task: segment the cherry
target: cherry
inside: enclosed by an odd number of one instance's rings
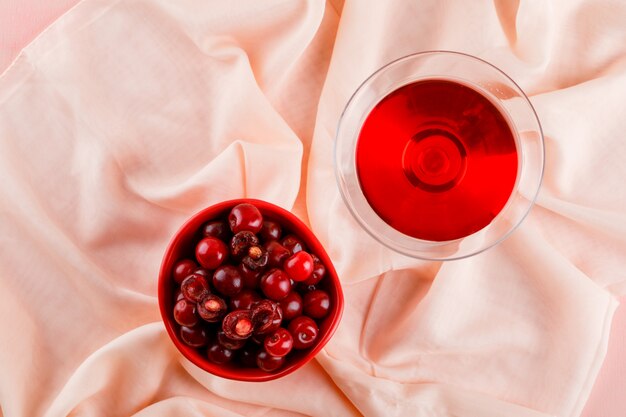
[[[181,289],[177,289],[175,293],[175,298],[174,296],[175,302],[177,302],[181,300],[181,299],[185,299],[184,296],[180,290]]]
[[[251,246],[258,246],[259,242],[258,237],[253,233],[249,231],[241,231],[233,236],[230,242],[230,249],[231,253],[235,259],[240,259],[247,255],[248,255],[248,251]]]
[[[202,226],[202,232],[203,236],[208,237],[213,237],[219,239],[223,241],[229,241],[231,233],[230,229],[228,225],[225,221],[210,221]]]
[[[311,347],[316,341],[318,334],[318,328],[315,322],[310,318],[306,316],[300,316],[293,319],[289,324],[288,329],[294,339],[293,348],[296,349],[305,349]]]
[[[258,302],[252,309],[252,320],[254,327],[254,335],[260,335],[270,332],[278,328],[282,322],[283,314],[282,310],[276,302],[266,299]]]
[[[297,282],[304,281],[311,277],[313,270],[313,260],[310,254],[304,251],[299,251],[284,261],[283,268],[284,270],[290,278]]]
[[[250,246],[248,249],[248,254],[242,258],[242,262],[248,269],[260,271],[262,269],[268,264],[268,255],[267,251],[263,248],[259,246]]]
[[[199,266],[192,260],[188,259],[184,259],[179,261],[174,265],[173,272],[173,279],[177,284],[181,284],[184,279],[189,275],[194,272],[194,270]]]
[[[301,297],[299,293],[292,291],[284,298],[279,301],[279,304],[283,312],[283,318],[286,320],[291,320],[296,317],[302,314],[303,306],[303,302]]]
[[[196,315],[196,309],[195,304],[183,298],[176,302],[173,310],[173,314],[175,321],[179,324],[183,326],[194,326],[198,322],[198,318]]]
[[[285,362],[285,357],[273,356],[266,352],[267,351],[262,350],[257,354],[256,361],[257,366],[262,370],[266,372],[271,372],[276,370],[280,368]]]
[[[215,270],[212,280],[214,288],[220,293],[226,296],[233,296],[240,292],[243,286],[243,282],[238,268],[230,265],[224,265]]]
[[[250,309],[256,303],[261,300],[261,296],[255,291],[247,289],[244,289],[239,293],[234,296],[230,298],[229,306],[230,310]]]
[[[188,300],[194,303],[198,302],[202,298],[209,293],[209,287],[206,278],[202,275],[194,273],[184,279],[181,285],[181,291],[184,297]]]
[[[313,318],[318,319],[325,317],[328,313],[330,309],[330,298],[327,292],[320,290],[314,290],[309,292],[304,295],[303,306],[304,313],[308,316]]]
[[[222,329],[227,337],[237,340],[245,339],[251,336],[253,329],[252,314],[250,310],[236,310],[227,314],[224,318],[222,324]]]
[[[249,269],[246,265],[242,263],[239,267],[240,273],[243,283],[243,287],[249,289],[254,289],[258,288],[261,275],[261,271]]]
[[[242,348],[246,343],[246,339],[236,340],[238,339],[232,339],[227,336],[226,335],[223,330],[219,330],[217,334],[217,339],[220,344],[224,347],[228,349],[235,350]]]
[[[213,342],[207,350],[207,356],[210,361],[214,363],[219,365],[224,364],[230,362],[234,355],[233,351],[231,349],[227,348],[216,342]]]
[[[260,237],[264,242],[275,241],[281,238],[282,233],[282,229],[280,225],[276,222],[272,220],[264,220],[261,229],[259,233]]]
[[[192,327],[182,326],[180,330],[180,336],[184,343],[190,346],[195,347],[200,347],[206,345],[208,341],[208,336],[206,331],[204,327],[197,325]]]
[[[265,338],[264,343],[264,347],[267,353],[273,356],[277,356],[282,357],[286,356],[292,349],[293,345],[293,337],[286,329],[282,328],[278,328],[271,333]]]
[[[225,301],[221,298],[216,295],[212,294],[207,294],[201,301],[197,303],[197,311],[201,318],[208,322],[219,322],[226,313],[227,311],[227,306]]]
[[[282,270],[274,268],[269,271],[262,276],[260,282],[260,288],[265,296],[273,300],[279,300],[287,296],[291,290],[292,286],[289,278]]]
[[[315,285],[319,283],[324,277],[326,273],[326,269],[324,265],[318,257],[312,254],[310,255],[313,259],[313,271],[311,277],[304,281],[305,284],[311,285]]]
[[[259,346],[253,343],[248,342],[239,352],[239,360],[241,364],[245,367],[257,367],[256,360],[258,354],[260,350]]]
[[[268,254],[268,264],[272,267],[282,267],[284,262],[291,254],[291,252],[277,241],[271,241],[265,244],[265,248]]]
[[[202,267],[209,269],[214,269],[221,265],[228,256],[228,249],[224,243],[224,242],[217,238],[213,237],[206,237],[199,241],[196,247],[195,254],[196,252],[196,258]]]
[[[305,245],[301,239],[294,235],[287,235],[282,239],[281,244],[291,252],[292,255],[300,251],[305,250]]]
[[[263,222],[263,217],[259,210],[254,205],[247,203],[242,203],[233,207],[228,217],[230,228],[234,234],[243,231],[249,231],[253,233],[258,233],[261,229]]]

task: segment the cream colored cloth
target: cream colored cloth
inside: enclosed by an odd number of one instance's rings
[[[0,400],[3,416],[299,416],[542,417],[579,415],[604,356],[616,295],[626,293],[626,146],[623,139],[626,85],[626,6],[622,1],[375,1],[328,2],[291,0],[241,1],[91,0],[80,3],[31,44],[0,79]],[[416,51],[449,48],[486,58],[512,76],[531,97],[546,133],[547,159],[545,183],[536,208],[523,225],[504,244],[470,259],[442,264],[416,261],[382,248],[357,227],[339,197],[332,168],[332,142],[337,120],[350,94],[371,72],[393,59]],[[160,325],[156,297],[156,279],[162,253],[172,233],[192,213],[217,201],[244,196],[262,198],[293,210],[310,223],[336,263],[346,294],[346,311],[339,331],[316,360],[287,378],[260,385],[213,378],[181,358]]]

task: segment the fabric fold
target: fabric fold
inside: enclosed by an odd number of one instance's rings
[[[0,78],[0,318],[0,403],[3,417],[133,415],[142,417],[181,414],[200,416],[445,416],[578,417],[604,359],[617,294],[626,294],[624,147],[622,140],[626,61],[626,6],[617,0],[556,1],[551,7],[534,0],[480,2],[421,0],[323,2],[319,0],[222,1],[94,0],[79,3],[27,46]],[[543,125],[547,148],[546,181],[531,215],[504,243],[472,258],[445,263],[417,260],[390,251],[358,226],[338,194],[333,167],[333,148],[338,118],[354,90],[377,68],[403,55],[434,49],[456,50],[487,59],[512,77],[529,95]],[[294,374],[271,383],[251,384],[219,379],[184,361],[162,329],[156,297],[158,269],[169,238],[191,214],[216,202],[239,197],[262,198],[299,214],[322,241],[338,270],[346,298],[345,315],[336,334],[317,358]]]

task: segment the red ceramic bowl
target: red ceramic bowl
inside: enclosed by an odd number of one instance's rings
[[[205,371],[218,376],[235,380],[261,382],[275,379],[291,373],[311,360],[324,346],[332,336],[340,321],[343,309],[343,295],[337,274],[329,257],[321,244],[305,224],[290,212],[268,202],[251,199],[238,199],[223,202],[204,209],[193,216],[176,232],[168,246],[161,265],[158,284],[158,298],[161,315],[170,338],[181,353],[190,361]],[[280,223],[283,229],[301,238],[311,252],[317,255],[326,266],[327,274],[318,286],[328,292],[331,300],[331,310],[325,318],[318,322],[319,326],[318,343],[311,348],[290,353],[284,366],[270,374],[257,368],[245,368],[235,363],[223,365],[214,364],[208,360],[202,348],[198,349],[187,346],[179,337],[179,326],[173,318],[174,292],[177,286],[172,277],[173,266],[180,258],[193,258],[195,243],[200,239],[199,230],[205,222],[219,218],[225,218],[234,205],[247,202],[255,205],[263,215]]]

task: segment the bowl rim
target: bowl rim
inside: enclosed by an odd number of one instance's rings
[[[158,303],[162,321],[170,338],[180,353],[192,363],[208,373],[227,379],[251,382],[261,382],[273,380],[292,373],[313,359],[333,336],[342,318],[344,306],[344,297],[340,281],[335,268],[326,250],[310,228],[294,214],[283,208],[267,201],[249,198],[240,198],[220,202],[207,207],[191,215],[177,230],[172,236],[166,248],[159,268],[158,287]],[[249,203],[254,205],[262,212],[269,212],[280,221],[284,219],[290,224],[295,226],[291,232],[302,238],[308,247],[315,246],[318,250],[314,253],[323,260],[327,271],[326,279],[330,279],[336,301],[328,316],[327,330],[312,349],[308,351],[297,361],[275,372],[259,375],[246,375],[240,374],[235,370],[223,367],[205,360],[200,360],[195,356],[188,354],[198,349],[183,344],[179,338],[177,328],[166,309],[165,291],[167,285],[171,284],[171,276],[169,271],[165,271],[167,263],[171,265],[173,256],[183,234],[188,233],[190,228],[201,219],[201,223],[211,220],[210,214],[221,212],[242,203]]]

